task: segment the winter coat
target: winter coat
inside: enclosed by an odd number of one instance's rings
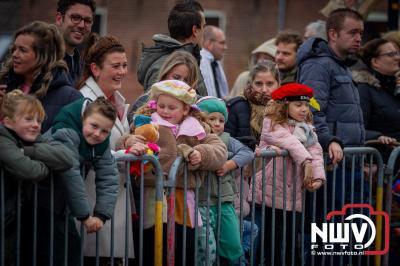
[[[88,144],[82,134],[82,109],[86,100],[81,99],[64,107],[56,117],[51,129],[51,137],[55,140],[59,141],[69,148],[73,154],[73,167],[69,170],[59,174],[63,183],[67,196],[67,202],[73,216],[83,220],[92,214],[84,184],[84,177],[82,171],[82,166],[88,166],[93,167],[96,174],[96,202],[93,213],[103,220],[109,220],[113,215],[118,187],[118,174],[115,160],[111,153],[109,146],[109,137],[104,142],[94,145]]]
[[[161,68],[163,64],[171,53],[177,50],[185,51],[193,55],[197,60],[199,65],[200,61],[200,50],[198,46],[191,43],[183,44],[176,40],[168,36],[161,34],[157,34],[153,36],[154,46],[148,47],[149,48],[143,47],[142,54],[139,63],[137,74],[139,82],[143,85],[145,92],[149,90],[152,85],[158,81],[158,76]],[[203,96],[207,96],[207,90],[202,76],[199,69],[199,79],[196,90],[199,95]]]
[[[394,96],[394,90],[396,85],[395,76],[386,76],[372,70],[364,69],[365,70],[353,71],[353,80],[358,83],[358,88],[365,126],[366,132],[366,140],[372,140],[384,135],[400,140],[400,96]]]
[[[119,177],[119,186],[117,200],[114,215],[114,230],[115,235],[114,250],[114,256],[119,257],[124,257],[125,255],[123,241],[118,241],[118,239],[125,239],[125,220],[125,209],[131,210],[132,203],[129,200],[127,205],[126,202],[126,174],[125,163],[118,163]],[[117,150],[117,144],[123,135],[129,133],[129,126],[127,118],[127,112],[129,108],[129,104],[125,104],[125,99],[119,92],[115,92],[115,97],[120,103],[125,105],[125,111],[121,120],[118,116],[111,131],[110,140],[110,148],[113,150]],[[92,77],[89,77],[86,81],[84,86],[80,90],[83,96],[92,100],[94,100],[101,96],[105,96],[103,92]],[[111,247],[109,239],[111,230],[111,224],[107,222],[99,234],[99,248],[100,256],[109,256]],[[92,207],[96,201],[95,180],[95,173],[91,170],[86,177],[85,184],[90,204]],[[95,256],[95,235],[88,235],[85,242],[85,256]],[[132,222],[128,222],[129,242],[133,240]],[[129,250],[129,257],[133,259],[134,255],[133,248]],[[128,246],[133,247],[133,243],[134,242],[130,242]]]
[[[237,189],[235,180],[233,176],[234,172],[230,172],[225,175],[220,177],[215,174],[215,172],[210,172],[209,175],[210,191],[209,189],[210,197],[210,206],[218,204],[218,198],[221,198],[221,203],[228,202],[234,202]],[[228,149],[233,155],[231,159],[237,164],[239,168],[244,166],[250,163],[254,157],[253,152],[247,147],[234,138],[230,137],[228,133],[224,132],[219,137],[224,143]],[[200,206],[207,206],[207,183],[203,181],[203,185],[200,187],[199,194],[199,202]],[[220,194],[218,194],[218,183],[220,179]]]
[[[297,66],[292,69],[286,72],[280,72],[281,76],[281,85],[287,84],[290,83],[295,83],[297,80],[298,69]]]
[[[72,153],[60,143],[55,141],[47,142],[40,135],[33,143],[27,143],[21,140],[15,132],[0,124],[0,170],[4,170],[5,216],[5,224],[7,225],[14,217],[17,210],[16,205],[18,181],[23,181],[22,189],[27,181],[38,181],[47,177],[51,171],[64,171],[72,167]],[[25,194],[21,193],[23,202],[25,198]]]
[[[32,86],[30,93],[38,97],[42,104],[44,108],[46,115],[46,119],[43,121],[41,131],[43,133],[47,131],[51,126],[54,119],[62,107],[82,97],[82,95],[74,88],[72,86],[67,76],[67,72],[60,68],[56,68],[53,72],[53,79],[50,84],[47,90],[38,89],[40,81],[36,81]],[[16,75],[12,70],[8,73],[7,80],[8,78],[7,87],[7,92],[21,87],[21,80],[23,81],[19,75]],[[41,80],[38,78],[35,80]]]
[[[298,77],[298,82],[307,85],[314,89],[314,96],[320,106],[320,111],[313,109],[314,122],[317,132],[319,140],[323,148],[327,149],[330,143],[334,141],[347,146],[361,146],[364,144],[365,134],[363,118],[357,86],[353,83],[351,73],[346,65],[347,61],[341,59],[335,55],[325,40],[317,38],[311,38],[304,42],[299,48],[297,53]]]
[[[291,210],[302,211],[302,190],[304,175],[303,165],[307,161],[311,161],[313,169],[313,176],[314,180],[325,180],[325,174],[322,148],[318,142],[309,146],[306,148],[293,134],[295,126],[286,124],[282,125],[275,125],[274,130],[271,127],[271,121],[267,116],[263,123],[263,128],[260,142],[260,146],[274,145],[282,149],[286,149],[289,153],[289,157],[285,158],[279,157],[276,160],[276,177],[275,206],[279,209],[283,209],[283,203],[286,202],[286,210]],[[272,207],[273,175],[273,160],[269,160],[265,170],[265,182],[266,186],[265,191],[265,196],[266,206]],[[255,187],[255,203],[262,204],[263,197],[262,192],[262,170],[256,173]],[[283,182],[283,160],[286,160],[286,183]],[[251,182],[248,201],[252,201],[252,184]],[[296,177],[292,171],[292,163],[296,164]],[[295,204],[293,201],[293,189],[295,189]],[[284,186],[286,189],[286,195],[284,198],[283,190]]]
[[[251,107],[249,101],[241,96],[239,96],[232,99],[227,102],[227,107],[229,111],[228,119],[225,125],[225,132],[227,132],[234,138],[246,136],[251,136],[250,118],[251,116]]]

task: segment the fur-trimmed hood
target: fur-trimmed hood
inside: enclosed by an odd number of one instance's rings
[[[377,88],[381,88],[381,85],[379,80],[369,71],[365,69],[363,70],[358,70],[352,71],[352,76],[353,80],[357,83],[365,83],[369,85],[373,86]]]

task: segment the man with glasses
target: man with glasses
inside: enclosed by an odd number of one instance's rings
[[[200,51],[201,57],[200,69],[204,79],[207,88],[208,96],[214,96],[220,98],[226,97],[229,92],[229,89],[225,74],[223,69],[221,60],[222,60],[224,55],[227,48],[226,40],[224,32],[220,28],[213,26],[205,26],[204,32],[203,49]]]
[[[56,24],[59,28],[64,38],[66,50],[64,60],[67,64],[69,69],[69,78],[73,86],[81,76],[83,62],[78,51],[77,47],[83,44],[91,31],[91,28],[93,24],[96,5],[93,0],[59,0],[57,4]]]

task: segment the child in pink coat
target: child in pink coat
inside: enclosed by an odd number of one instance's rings
[[[265,195],[262,194],[262,170],[256,174],[255,187],[255,195],[252,194],[252,188],[250,188],[249,201],[254,196],[256,204],[256,214],[261,212],[262,203],[264,198],[266,203],[265,216],[265,229],[264,234],[265,246],[265,263],[270,264],[271,256],[271,239],[275,242],[275,265],[283,265],[282,257],[283,225],[283,217],[286,213],[286,241],[285,250],[286,264],[290,264],[292,259],[298,262],[297,249],[295,258],[291,258],[292,240],[292,235],[297,235],[300,230],[300,214],[302,210],[302,192],[303,188],[313,192],[320,187],[325,179],[325,174],[323,160],[323,152],[312,124],[312,115],[309,108],[310,100],[313,95],[313,90],[305,85],[293,83],[284,85],[271,94],[273,101],[267,106],[260,142],[260,148],[272,147],[276,150],[284,149],[290,153],[288,158],[277,157],[276,162],[275,197],[275,210],[273,208],[273,159],[268,162],[265,171]],[[272,211],[275,211],[275,225],[274,232],[276,239],[272,239]],[[284,180],[284,165],[286,170],[286,180]],[[297,226],[292,232],[292,222]]]

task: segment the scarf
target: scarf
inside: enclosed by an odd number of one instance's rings
[[[293,134],[306,148],[318,142],[317,136],[314,130],[315,128],[310,124],[308,124],[304,122],[300,122],[290,119],[289,119],[287,124],[295,126],[295,128],[293,132]]]
[[[248,86],[244,91],[244,97],[249,101],[251,108],[250,124],[252,136],[253,135],[258,141],[261,135],[263,123],[263,120],[265,116],[265,109],[270,99],[271,99],[269,95],[266,95],[260,92],[255,91],[251,86]]]

